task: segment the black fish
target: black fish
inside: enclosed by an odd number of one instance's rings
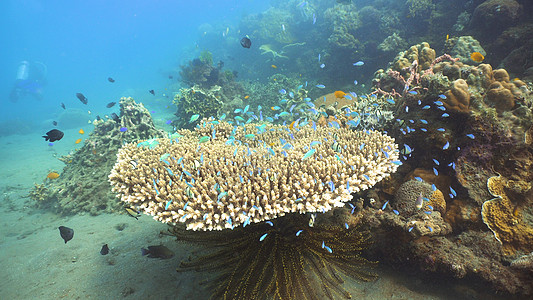
[[[169,79],[173,79],[173,76],[171,75],[168,76]]]
[[[87,105],[88,101],[88,99],[81,93],[76,93],[76,97],[84,104]]]
[[[141,249],[142,253],[143,256],[148,255],[149,258],[155,258],[168,259],[173,258],[174,254],[171,250],[166,247],[162,245],[157,245],[159,246],[148,246],[148,249],[143,248]]]
[[[251,46],[251,40],[247,37],[243,37],[240,42],[241,46],[245,48],[250,48]]]
[[[107,255],[109,253],[109,249],[107,244],[104,244],[101,249],[100,254],[103,255]]]
[[[52,122],[54,126],[57,126],[58,122],[57,124],[57,121],[54,121]]]
[[[110,77],[109,76],[107,80],[112,83],[113,83],[116,81],[112,78]]]
[[[98,114],[96,117],[97,122],[98,121],[102,120],[101,119],[101,118]]]
[[[116,113],[112,113],[111,116],[111,117],[115,122],[119,123],[120,121],[120,119]]]
[[[153,90],[149,90],[149,93],[153,95],[155,95],[155,91],[152,89]]]
[[[61,237],[64,239],[65,243],[65,244],[72,239],[74,234],[74,230],[70,228],[63,226],[61,226],[57,229],[59,229]]]
[[[64,109],[66,109],[65,104],[63,103],[61,103],[61,107]]]
[[[53,130],[48,131],[45,136],[41,136],[46,139],[44,140],[52,142],[60,140],[63,138],[64,134],[62,131],[55,129],[51,129]]]
[[[111,102],[107,104],[106,107],[109,108],[113,107],[116,103],[117,102]]]

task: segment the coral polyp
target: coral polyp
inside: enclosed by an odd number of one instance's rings
[[[212,291],[212,299],[334,299],[340,297],[350,299],[352,295],[342,286],[344,282],[343,275],[362,281],[371,281],[378,277],[367,269],[376,263],[368,260],[361,256],[361,251],[370,245],[370,236],[358,227],[323,225],[308,226],[309,217],[302,214],[291,214],[272,221],[259,223],[237,228],[233,230],[197,232],[188,231],[179,226],[173,226],[169,230],[178,240],[196,244],[202,247],[197,257],[181,263],[177,271],[219,272],[215,279],[204,282]]]

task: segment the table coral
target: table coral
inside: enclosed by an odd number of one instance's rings
[[[487,187],[489,191],[495,198],[484,202],[482,208],[482,217],[483,221],[494,234],[495,238],[502,244],[502,253],[507,256],[512,255],[519,251],[527,253],[533,251],[533,227],[528,221],[529,215],[526,209],[533,201],[533,196],[531,184],[520,181],[510,180],[500,175],[488,178]]]

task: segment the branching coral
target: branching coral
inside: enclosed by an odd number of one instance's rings
[[[203,246],[200,256],[194,259],[182,262],[178,271],[196,270],[201,271],[218,272],[216,279],[207,282],[213,290],[212,299],[268,299],[272,297],[278,299],[321,299],[326,296],[329,300],[339,296],[350,299],[352,295],[341,286],[344,281],[341,274],[360,280],[367,281],[375,279],[376,275],[367,271],[368,267],[374,264],[361,256],[360,252],[369,245],[369,236],[357,227],[346,228],[339,226],[325,225],[308,227],[308,216],[297,214],[292,214],[273,221],[272,226],[265,223],[253,224],[245,228],[241,227],[234,230],[227,230],[220,232],[191,232],[178,227],[172,227],[169,231],[181,241],[191,242]]]

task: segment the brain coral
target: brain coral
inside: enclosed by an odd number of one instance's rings
[[[433,192],[432,186],[425,182],[416,180],[409,180],[401,185],[396,192],[393,204],[402,216],[409,217],[415,214],[419,211],[430,210],[429,205],[431,205],[435,210],[444,214],[446,208],[446,204],[442,192],[437,189]],[[426,199],[423,203],[423,207],[419,210],[415,207],[415,203],[420,194]]]
[[[376,131],[353,131],[346,129],[325,128],[308,125],[290,130],[286,127],[272,124],[236,126],[223,122],[205,120],[193,131],[181,130],[170,139],[155,139],[139,143],[126,144],[117,155],[118,159],[109,177],[114,190],[123,201],[152,215],[155,219],[165,223],[185,223],[187,229],[200,230],[219,230],[275,218],[293,212],[326,212],[351,199],[351,193],[369,188],[385,177],[396,171],[399,152],[393,139]]]

